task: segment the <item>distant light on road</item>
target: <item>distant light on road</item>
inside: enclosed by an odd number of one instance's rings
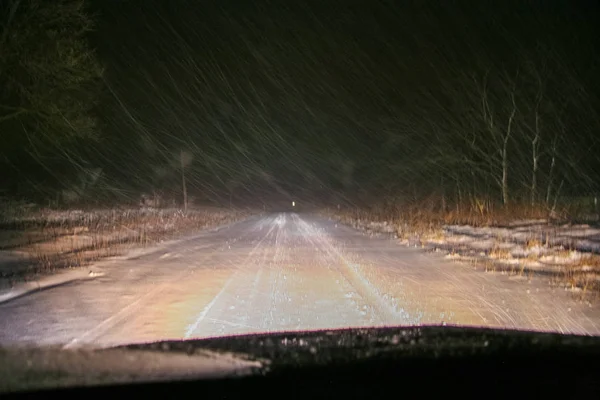
[[[295,207],[295,201],[292,201],[292,206]]]

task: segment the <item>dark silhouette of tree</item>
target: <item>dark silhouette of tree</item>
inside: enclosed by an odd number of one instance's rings
[[[18,172],[19,179],[31,178],[33,171],[45,170],[49,174],[58,177],[57,164],[67,169],[78,163],[68,149],[81,141],[99,137],[93,110],[96,104],[103,70],[94,52],[87,43],[87,36],[94,26],[93,20],[86,10],[84,0],[5,0],[0,5],[0,127],[0,155],[3,163]]]

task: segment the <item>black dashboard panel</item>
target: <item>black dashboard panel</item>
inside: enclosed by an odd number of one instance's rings
[[[191,341],[171,342],[126,346],[132,349],[140,348],[177,353],[206,349],[244,350],[252,357],[262,357],[272,361],[269,366],[248,377],[206,380],[89,387],[12,394],[4,398],[44,398],[48,396],[79,398],[90,396],[129,396],[221,398],[332,398],[411,398],[426,396],[495,397],[572,397],[600,398],[600,380],[598,376],[600,361],[600,338],[526,332],[498,331],[478,329],[422,327],[410,328],[355,329],[304,333],[284,333]]]

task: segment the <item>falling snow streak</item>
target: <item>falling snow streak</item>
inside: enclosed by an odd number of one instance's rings
[[[528,181],[530,166],[529,145],[535,110],[544,122],[544,133],[540,143],[547,155],[540,157],[539,182],[580,177],[571,187],[580,189],[594,183],[588,177],[598,160],[588,149],[596,147],[593,90],[598,81],[589,72],[598,65],[583,60],[593,42],[586,35],[587,24],[575,27],[556,10],[548,9],[537,12],[526,8],[514,19],[510,7],[498,7],[493,13],[447,5],[445,10],[404,8],[390,3],[333,2],[320,6],[313,2],[279,6],[263,3],[199,7],[187,1],[171,5],[155,1],[134,12],[132,4],[104,8],[106,25],[118,25],[121,32],[99,33],[104,42],[112,37],[110,50],[100,42],[102,53],[115,65],[106,82],[122,102],[115,110],[110,125],[112,129],[128,125],[130,133],[121,139],[144,160],[151,152],[159,164],[168,165],[180,146],[191,150],[194,159],[190,174],[195,185],[233,192],[260,195],[260,188],[284,196],[302,191],[315,197],[320,189],[336,192],[401,189],[409,183],[425,190],[444,175],[448,183],[465,171],[476,170],[475,183],[488,191],[498,175],[498,163],[483,161],[495,155],[503,135],[486,131],[485,116],[480,115],[483,91],[490,101],[496,130],[505,130],[512,92],[518,97],[518,120],[510,139],[511,187]],[[561,177],[549,177],[549,144],[561,129]],[[152,175],[146,163],[134,163],[139,176]],[[582,47],[569,46],[571,38],[579,38]],[[128,29],[123,23],[125,18],[132,23]],[[571,159],[584,151],[584,158]],[[572,8],[574,16],[583,11]]]
[[[577,195],[597,191],[599,103],[597,8],[583,1],[537,7],[525,4],[496,4],[489,8],[464,2],[412,5],[386,1],[270,2],[219,1],[90,1],[97,23],[90,42],[104,66],[104,88],[97,110],[102,136],[93,146],[77,145],[73,150],[92,167],[99,168],[113,188],[133,193],[154,190],[178,193],[180,154],[184,149],[191,159],[186,171],[190,193],[218,201],[273,197],[337,198],[412,192],[428,193],[443,186],[450,192],[459,186],[500,199],[503,161],[499,154],[506,138],[507,185],[511,196],[528,198],[532,181],[532,151],[538,151],[534,195],[544,199],[546,190]]]

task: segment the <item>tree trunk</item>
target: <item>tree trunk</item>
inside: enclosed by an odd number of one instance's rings
[[[188,200],[187,195],[187,191],[185,175],[184,154],[182,149],[180,156],[181,160],[181,172],[182,182],[183,200],[184,212],[187,213]]]
[[[508,166],[506,146],[505,146],[502,152],[502,183],[501,181],[502,189],[502,193],[503,205],[507,205],[509,201],[508,186]]]
[[[553,156],[551,160],[551,165],[550,165],[548,182],[546,194],[546,203],[549,204],[551,195],[552,185],[553,172],[555,164],[555,157]]]
[[[537,188],[537,180],[538,160],[535,149],[534,147],[533,154],[533,165],[532,170],[531,191],[530,197],[531,205],[534,206],[535,205]]]
[[[548,175],[548,183],[546,193],[546,204],[549,205],[551,200],[552,185],[553,179],[553,175],[555,167],[556,161],[556,137],[553,144],[551,162]]]
[[[460,185],[458,178],[456,180],[456,196],[457,196],[456,200],[456,204],[457,214],[459,214],[462,209],[462,195]]]
[[[443,175],[441,178],[441,188],[442,192],[441,199],[442,212],[445,213],[447,208],[446,201],[445,192]]]
[[[512,98],[513,107],[509,118],[508,125],[504,137],[503,141],[502,154],[502,190],[503,204],[506,206],[509,202],[508,177],[508,144],[511,137],[512,131],[512,126],[516,112],[516,102],[515,100],[514,89],[511,96]]]

